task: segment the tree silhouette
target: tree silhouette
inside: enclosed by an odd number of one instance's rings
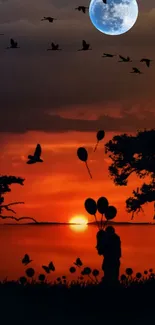
[[[23,219],[30,219],[37,223],[37,221],[36,220],[32,218],[26,217],[17,218],[12,216],[2,216],[2,212],[5,208],[5,210],[13,212],[15,215],[16,213],[10,206],[18,204],[24,204],[24,202],[13,202],[8,204],[4,204],[4,196],[7,192],[11,192],[10,186],[13,184],[17,184],[24,185],[24,179],[20,177],[13,176],[9,176],[3,175],[5,176],[0,176],[0,218],[3,219],[9,219],[7,218],[13,219],[17,221],[19,221]]]
[[[148,130],[144,129],[143,131],[138,131],[135,136],[125,134],[121,135],[114,136],[105,146],[105,152],[109,154],[109,156],[112,160],[112,163],[109,167],[109,173],[115,184],[120,186],[127,185],[129,176],[134,172],[140,178],[150,177],[150,183],[148,184],[144,183],[141,187],[133,191],[133,197],[128,198],[126,201],[126,207],[128,212],[132,212],[132,218],[134,217],[134,213],[137,212],[138,213],[141,209],[143,212],[142,205],[146,203],[155,201],[155,129]]]

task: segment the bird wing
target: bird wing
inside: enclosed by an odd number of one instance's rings
[[[41,156],[41,148],[40,144],[37,144],[34,154],[34,156],[38,158],[39,157]]]
[[[55,44],[52,42],[51,44],[52,48],[55,48]]]
[[[146,60],[146,64],[149,68],[150,65],[150,61],[148,60]]]
[[[85,7],[82,7],[81,9],[83,12],[84,14],[86,11]]]
[[[120,55],[118,56],[123,60],[126,58]]]
[[[85,40],[84,40],[82,42],[84,48],[87,44]]]
[[[27,164],[34,164],[35,162],[35,160],[29,160],[28,159]]]
[[[140,72],[138,68],[134,67],[133,66],[133,70],[136,72]]]

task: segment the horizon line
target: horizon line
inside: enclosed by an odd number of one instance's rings
[[[92,222],[87,222],[86,224],[80,223],[61,222],[54,221],[38,221],[36,224],[36,222],[18,223],[0,223],[0,225],[33,225],[83,225],[81,226],[88,225],[97,225],[97,223],[96,221]],[[125,224],[128,225],[155,225],[155,222],[151,221],[146,222],[142,222],[124,221],[116,221],[118,222],[112,221],[108,221],[107,226],[108,224],[121,225]],[[103,224],[104,226],[106,223],[106,221],[104,221]]]

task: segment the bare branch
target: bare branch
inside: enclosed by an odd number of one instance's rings
[[[5,210],[10,211],[16,214],[16,212],[12,209],[9,208],[9,206],[19,204],[24,204],[24,202],[15,202],[7,204],[3,205],[0,205],[0,211],[2,211],[2,209],[7,209]]]
[[[16,220],[18,223],[21,219],[22,220],[28,219],[34,221],[37,225],[39,222],[33,218],[29,217],[23,217],[17,218],[13,216],[1,216],[0,214],[0,218],[3,219],[9,219]]]

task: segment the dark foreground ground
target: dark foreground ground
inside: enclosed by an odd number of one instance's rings
[[[32,283],[30,279],[29,283],[22,284],[18,282],[4,282],[0,284],[0,324],[48,324],[117,324],[144,324],[155,323],[155,276],[151,275],[144,279],[133,279],[129,277],[125,280],[121,281],[117,287],[108,287],[104,284],[89,284],[85,282],[68,284],[64,283],[56,284],[48,284],[44,282],[38,282]]]

